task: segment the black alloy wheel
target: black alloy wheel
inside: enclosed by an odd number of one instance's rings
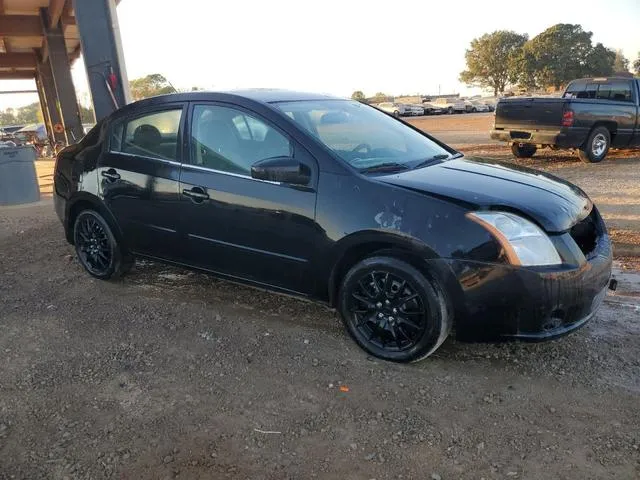
[[[354,266],[345,277],[340,294],[340,311],[348,331],[360,346],[374,355],[389,360],[403,362],[419,360],[429,355],[443,342],[449,331],[450,324],[444,297],[418,270],[403,261],[387,257],[372,257]]]
[[[89,274],[100,279],[106,279],[118,277],[130,269],[133,264],[133,259],[123,254],[108,224],[98,212],[91,210],[84,210],[77,216],[74,226],[74,244],[79,261]]]

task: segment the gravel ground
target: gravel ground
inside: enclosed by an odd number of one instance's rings
[[[430,133],[440,140],[448,144],[453,145],[461,149],[465,147],[480,144],[488,144],[501,145],[501,142],[489,139],[489,131],[493,125],[494,117],[494,113],[476,113],[472,114],[441,115],[417,117],[413,118],[409,117],[403,119],[417,127]]]
[[[0,348],[5,363],[0,373],[0,478],[39,479],[162,478],[305,479],[309,478],[374,479],[631,479],[640,476],[640,301],[626,294],[639,288],[636,273],[626,271],[619,295],[609,296],[599,314],[580,331],[557,341],[540,344],[463,344],[449,339],[429,360],[413,365],[390,364],[369,358],[348,338],[334,312],[317,305],[240,286],[174,268],[141,262],[121,282],[99,282],[82,272],[48,203],[0,210]]]

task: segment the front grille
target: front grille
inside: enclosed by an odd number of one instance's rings
[[[588,257],[596,248],[599,234],[599,230],[597,220],[597,214],[594,206],[591,213],[584,219],[572,227],[570,231],[571,236],[586,257]]]

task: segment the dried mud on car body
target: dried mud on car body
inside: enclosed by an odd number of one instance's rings
[[[462,344],[448,339],[432,358],[415,365],[397,365],[368,358],[348,337],[334,313],[321,306],[220,281],[207,276],[141,261],[124,280],[112,283],[93,280],[80,269],[52,211],[27,209],[23,224],[19,214],[0,212],[0,307],[2,326],[0,345],[4,360],[0,375],[0,478],[309,478],[430,478],[432,473],[446,478],[637,478],[640,455],[640,304],[631,297],[609,297],[596,317],[582,329],[557,341],[539,344]]]

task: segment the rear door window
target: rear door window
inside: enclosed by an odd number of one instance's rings
[[[633,98],[632,97],[631,81],[617,80],[611,82],[610,93],[609,99],[612,100],[617,101],[632,102]]]
[[[148,114],[125,120],[115,125],[112,129],[110,144],[110,151],[136,155],[149,158],[156,158],[164,160],[179,161],[179,137],[182,112],[182,106],[170,110],[154,111]]]
[[[610,98],[611,88],[611,84],[609,83],[602,83],[598,85],[598,90],[596,94],[596,99],[600,99],[607,100]]]

